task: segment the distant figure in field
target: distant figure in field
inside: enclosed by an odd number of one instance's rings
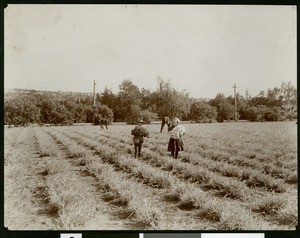
[[[179,151],[183,151],[184,150],[183,145],[182,137],[186,132],[185,127],[181,125],[177,125],[181,122],[180,121],[178,118],[174,118],[172,121],[172,128],[170,132],[169,130],[170,137],[168,147],[168,151],[170,151],[173,158],[177,158],[178,156]]]
[[[144,139],[142,138],[146,137],[149,138],[149,134],[148,130],[143,127],[142,128],[143,122],[143,120],[139,120],[136,127],[131,131],[131,135],[133,135],[134,149],[135,153],[134,155],[135,159],[138,155],[139,158],[141,156],[141,152],[142,146]]]
[[[168,129],[168,131],[170,131],[172,126],[172,121],[169,117],[165,117],[162,121],[160,132],[162,133],[164,126],[165,125],[167,125]]]
[[[109,130],[108,129],[108,124],[109,124],[107,119],[102,118],[99,123],[100,124],[100,128],[103,129]]]

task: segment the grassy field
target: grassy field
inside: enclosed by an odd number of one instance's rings
[[[133,158],[133,146],[130,132],[133,126],[125,125],[112,125],[107,132],[95,126],[5,128],[4,168],[5,226],[12,230],[22,229],[55,230],[149,230],[158,229],[169,230],[294,230],[298,220],[297,187],[297,126],[295,122],[254,123],[241,122],[237,123],[195,124],[186,124],[187,133],[184,138],[185,151],[180,152],[178,160],[171,158],[167,151],[168,135],[166,131],[159,133],[160,125],[144,125],[150,132],[150,138],[145,139],[141,158]]]

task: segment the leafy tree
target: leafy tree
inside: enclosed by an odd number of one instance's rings
[[[166,82],[163,80],[159,78],[158,82],[159,86],[157,90],[153,93],[152,97],[153,103],[155,106],[155,110],[158,114],[159,118],[162,119],[166,116],[170,117],[171,118],[173,117],[186,118],[188,117],[191,105],[192,102],[187,93],[183,92],[179,92],[172,88],[170,82]]]
[[[141,112],[141,116],[140,114],[142,120],[143,120],[145,124],[150,124],[151,122],[152,113],[150,111],[146,110],[142,110]]]
[[[255,107],[253,106],[248,108],[246,112],[247,117],[249,121],[256,122],[254,121],[260,122],[265,121],[264,116],[264,114],[267,108],[267,106],[263,105],[259,105]]]
[[[56,107],[55,101],[53,100],[48,96],[44,96],[38,95],[37,97],[36,95],[37,101],[37,107],[38,107],[40,111],[40,115],[39,122],[42,123],[50,123],[53,119],[52,111],[51,110]]]
[[[73,124],[73,120],[72,113],[62,104],[58,102],[57,101],[54,108],[51,108],[51,119],[50,123],[53,124],[58,125],[58,124],[62,125],[67,124]]]
[[[249,105],[254,107],[261,106],[267,106],[269,105],[269,101],[267,97],[265,96],[263,96],[259,95],[254,97],[250,100]]]
[[[91,96],[86,96],[80,99],[81,104],[82,103],[85,105],[93,105],[93,97]]]
[[[259,105],[256,107],[249,107],[246,111],[247,119],[253,122],[258,121],[276,121],[281,120],[280,112],[280,108],[278,107],[268,107],[264,105]]]
[[[277,121],[282,120],[282,118],[280,114],[281,114],[281,110],[280,107],[267,107],[266,109],[265,107],[264,114],[264,120],[267,121]]]
[[[128,124],[136,124],[138,120],[142,119],[142,112],[141,108],[137,105],[131,105],[131,106],[126,116],[125,121]]]
[[[81,123],[85,122],[86,120],[85,108],[84,104],[80,103],[77,103],[75,109],[73,116],[74,114],[74,122]]]
[[[106,122],[110,125],[113,120],[113,112],[110,108],[105,105],[96,104],[95,106],[92,106],[93,118],[93,124],[95,125],[99,125]]]
[[[14,99],[5,101],[4,111],[4,115],[5,123],[11,125],[21,126],[25,126],[31,123],[37,123],[39,122],[40,112],[39,108],[36,107],[35,99],[29,96],[25,95]]]
[[[234,112],[235,110],[233,105],[227,100],[223,94],[219,93],[214,99],[210,100],[210,105],[216,108],[217,112],[217,120],[218,122],[222,122],[225,120],[230,120],[234,119]]]
[[[65,106],[68,112],[70,112],[68,120],[70,123],[71,121],[74,122],[75,120],[75,114],[77,106],[76,101],[74,99],[70,98],[62,101],[61,100],[61,104]]]
[[[90,105],[85,105],[85,115],[86,121],[84,122],[89,123],[94,123],[94,106]]]
[[[286,83],[282,83],[279,94],[280,94],[281,107],[282,107],[284,114],[285,119],[292,120],[296,118],[297,116],[297,89],[293,86],[292,86],[291,82]]]
[[[281,106],[280,97],[280,90],[276,87],[272,89],[268,89],[267,95],[264,91],[261,91],[258,95],[254,97],[249,100],[249,105],[255,107],[265,105],[263,106],[272,107],[276,107]]]
[[[116,109],[120,114],[120,119],[123,119],[127,120],[128,115],[127,114],[136,109],[132,109],[134,108],[139,108],[141,104],[142,96],[139,89],[136,85],[133,84],[131,80],[124,80],[119,87],[120,89],[119,93],[118,94],[117,105]],[[129,115],[130,118],[134,115]]]
[[[104,93],[101,93],[100,103],[107,106],[112,109],[114,109],[116,101],[116,97],[110,89],[105,88],[103,92]]]
[[[109,89],[105,88],[103,92],[104,93],[101,93],[100,103],[107,106],[113,110],[114,118],[115,121],[123,120],[124,118],[123,112],[122,110],[120,111],[121,106],[120,105],[121,99],[119,99],[117,95],[116,95]]]
[[[144,109],[150,110],[154,109],[153,105],[152,104],[152,93],[147,89],[142,88],[141,92],[142,98],[141,105],[141,109],[146,110]]]
[[[206,102],[203,100],[199,100],[201,101],[197,101],[192,104],[190,110],[190,119],[194,120],[198,122],[210,122],[214,121],[217,117],[217,113],[216,108],[210,105]]]
[[[261,91],[258,96],[254,97],[250,100],[249,105],[252,107],[261,108],[263,108],[259,106],[265,106],[271,108],[274,113],[274,109],[277,113],[279,106],[282,110],[283,111],[279,112],[283,114],[283,119],[286,119],[291,120],[296,118],[297,112],[297,89],[293,86],[292,86],[291,82],[287,83],[283,82],[280,88],[274,87],[276,88],[270,89],[268,91],[266,95],[264,92],[265,91]],[[281,120],[281,116],[278,118]]]
[[[269,103],[268,101],[268,106],[271,107],[279,107],[281,106],[280,97],[280,89],[276,87],[272,89],[268,89],[267,96]]]

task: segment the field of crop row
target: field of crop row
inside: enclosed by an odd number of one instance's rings
[[[150,138],[146,138],[143,146],[141,158],[134,158],[132,139],[130,132],[133,126],[123,125],[113,125],[107,131],[93,126],[6,128],[5,133],[5,224],[9,229],[46,229],[135,230],[153,229],[174,230],[293,230],[297,224],[297,181],[297,127],[295,122],[281,122],[277,123],[235,123],[213,124],[186,124],[187,133],[184,137],[185,151],[180,152],[177,159],[171,158],[167,152],[168,132],[159,133],[159,125],[144,125],[150,131]]]

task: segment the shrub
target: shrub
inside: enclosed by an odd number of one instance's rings
[[[141,117],[145,124],[150,124],[151,122],[151,118],[153,115],[152,113],[147,110],[143,110],[142,112],[141,110]]]
[[[245,113],[247,119],[253,122],[256,121],[277,121],[282,120],[280,109],[281,108],[275,107],[268,107],[263,105],[259,105],[257,106],[248,108]]]
[[[93,125],[108,124],[110,124],[113,120],[113,112],[110,108],[105,105],[95,105],[97,106],[93,106]]]

